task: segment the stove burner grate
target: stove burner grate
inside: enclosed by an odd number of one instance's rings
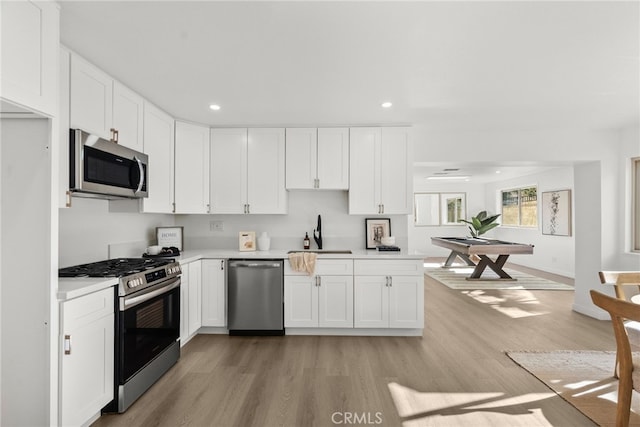
[[[109,260],[85,264],[59,269],[59,277],[122,277],[162,266],[174,262],[174,259],[138,258],[118,258]]]

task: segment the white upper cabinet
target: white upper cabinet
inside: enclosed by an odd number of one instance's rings
[[[210,169],[210,204],[212,213],[241,214],[246,212],[247,186],[247,129],[211,129]]]
[[[210,209],[210,191],[209,187],[210,179],[209,173],[210,149],[210,131],[208,127],[176,121],[175,128],[175,197],[176,213],[209,213]]]
[[[317,128],[288,128],[286,131],[286,189],[311,189],[316,188],[317,172]]]
[[[173,213],[175,208],[174,201],[174,119],[150,103],[144,102],[144,152],[149,155],[148,186],[149,196],[142,201],[142,212]]]
[[[406,128],[351,128],[350,133],[350,163],[349,214],[409,214],[411,210],[411,196],[412,186],[409,161],[411,155],[410,130]]]
[[[113,87],[113,79],[96,67],[77,55],[71,54],[70,105],[70,127],[81,129],[106,139],[112,139]]]
[[[2,57],[0,72],[0,98],[18,106],[53,117],[58,115],[58,69],[59,47],[59,7],[56,2],[35,1],[0,1],[1,32],[0,36]]]
[[[248,129],[247,172],[247,213],[260,214],[287,214],[287,195],[285,185],[285,129],[257,128]]]
[[[270,129],[256,128],[254,129],[211,129],[210,174],[211,179],[210,192],[211,213],[226,213],[277,214],[286,213],[287,205],[285,182],[285,129]]]
[[[143,151],[144,143],[143,138],[144,102],[143,98],[76,54],[71,54],[70,99],[70,128],[81,129],[109,140],[113,140],[134,150]]]
[[[349,188],[349,128],[292,128],[286,130],[286,189],[332,189],[345,190]]]
[[[345,190],[349,189],[349,128],[318,128],[317,156],[317,168],[318,188],[323,189],[332,189]]]
[[[135,150],[143,152],[143,131],[144,109],[144,102],[143,98],[118,82],[114,80],[113,85],[113,128],[117,130],[118,134],[118,143]]]

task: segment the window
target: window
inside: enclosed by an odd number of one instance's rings
[[[633,191],[633,213],[632,211],[633,219],[634,239],[633,247],[634,251],[640,251],[640,158],[633,158]]]
[[[466,208],[465,204],[466,198],[466,193],[414,193],[414,221],[416,226],[462,225],[458,220],[466,219]]]
[[[537,227],[537,186],[528,187],[501,191],[501,224],[506,226],[529,227]]]

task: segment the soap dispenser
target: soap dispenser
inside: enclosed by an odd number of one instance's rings
[[[305,250],[311,249],[310,248],[310,240],[308,234],[309,233],[305,233],[305,236],[303,242],[303,246]]]

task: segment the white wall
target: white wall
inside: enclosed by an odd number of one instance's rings
[[[494,236],[499,239],[507,241],[534,244],[534,253],[530,255],[513,255],[509,258],[509,262],[536,268],[545,271],[573,278],[575,274],[575,264],[574,251],[575,239],[572,231],[571,236],[554,236],[542,234],[542,225],[541,210],[538,211],[538,226],[532,229],[500,226],[494,230]],[[500,190],[530,186],[537,186],[538,192],[538,199],[541,200],[543,192],[570,189],[573,196],[573,167],[564,167],[547,170],[543,173],[528,175],[514,179],[491,183],[486,185],[487,206],[499,213],[500,209]],[[572,225],[575,210],[572,208]]]
[[[255,231],[257,236],[265,230],[271,237],[271,249],[302,249],[305,232],[309,234],[312,249],[316,247],[311,231],[316,227],[318,213],[322,218],[323,249],[365,249],[365,216],[357,215],[348,215],[348,193],[344,191],[296,191],[288,193],[288,214],[284,215],[177,215],[175,224],[184,226],[185,244],[186,249],[218,248],[238,248],[238,231]],[[396,244],[403,248],[407,248],[407,222],[406,215],[382,215],[382,217],[391,219],[391,232],[396,238]],[[210,226],[211,221],[223,221],[224,231],[211,231]]]
[[[109,201],[94,199],[73,198],[71,208],[59,209],[59,266],[63,267],[104,260],[110,258],[109,245],[133,245],[137,247],[139,252],[137,256],[141,256],[147,245],[156,241],[155,232],[155,226],[174,226],[174,219],[172,215],[159,214],[115,213],[109,211]]]

